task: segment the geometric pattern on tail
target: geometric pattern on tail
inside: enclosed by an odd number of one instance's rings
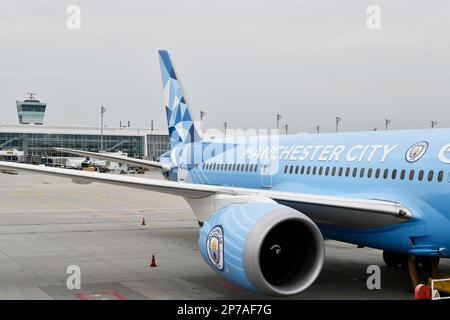
[[[189,143],[200,140],[200,136],[195,127],[180,83],[176,75],[173,64],[171,61],[169,54],[166,50],[158,51],[159,55],[162,80],[163,84],[164,100],[168,125],[171,148],[172,148],[181,143]]]

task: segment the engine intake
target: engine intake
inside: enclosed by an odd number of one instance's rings
[[[246,289],[253,291],[271,295],[288,295],[297,294],[311,285],[319,274],[322,268],[324,257],[324,247],[323,238],[320,231],[313,221],[300,212],[288,207],[275,203],[256,203],[233,204],[222,208],[205,221],[200,233],[199,243],[201,255],[213,269],[227,279]]]

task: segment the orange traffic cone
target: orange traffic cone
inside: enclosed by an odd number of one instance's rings
[[[150,262],[150,267],[157,267],[155,259],[155,257],[156,256],[152,255],[151,264]]]
[[[145,221],[145,217],[143,217],[141,224],[141,225],[145,226],[143,225],[146,225]]]

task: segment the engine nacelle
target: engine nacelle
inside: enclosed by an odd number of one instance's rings
[[[313,221],[303,214],[291,208],[276,203],[251,202],[240,204],[232,204],[222,208],[205,221],[200,231],[199,246],[201,254],[207,263],[217,272],[225,278],[248,290],[270,295],[288,295],[297,294],[311,285],[315,280],[322,269],[324,258],[324,241],[320,231]]]

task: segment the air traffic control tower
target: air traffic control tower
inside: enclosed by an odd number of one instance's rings
[[[17,110],[20,124],[28,124],[43,125],[43,122],[46,108],[46,104],[39,101],[34,98],[35,94],[33,93],[26,93],[29,95],[29,99],[22,101],[16,101],[17,106]]]

